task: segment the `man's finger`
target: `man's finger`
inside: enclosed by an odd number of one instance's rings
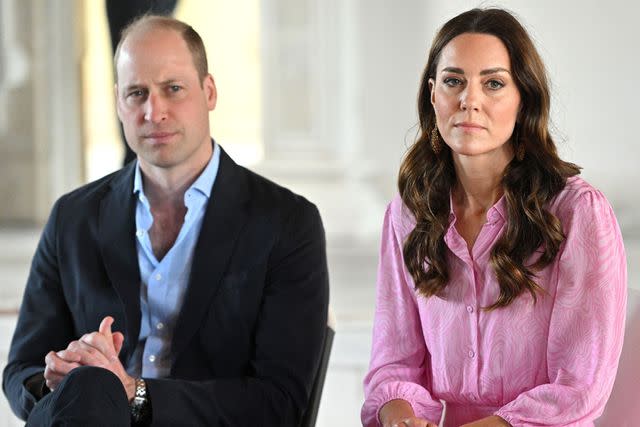
[[[113,347],[110,349],[101,349],[107,358],[112,359],[117,358],[121,349],[124,337],[120,332],[114,334],[112,331],[112,326],[114,322],[114,318],[110,316],[106,316],[101,322],[98,332],[104,336],[108,343]]]
[[[106,358],[110,360],[117,356],[112,336],[108,337],[99,332],[93,332],[85,335],[80,338],[79,342],[96,350],[102,354]],[[90,352],[93,351],[90,349],[86,349]],[[74,347],[73,350],[77,350]]]
[[[113,335],[113,343],[115,350],[115,351],[118,356],[122,348],[124,341],[124,335],[120,332],[114,332]]]
[[[46,363],[44,375],[46,379],[50,379],[64,376],[70,371],[75,368],[80,366],[80,364],[76,362],[68,362],[62,358],[58,357],[57,353],[53,352],[49,352],[45,358],[45,363]]]
[[[110,316],[106,316],[101,322],[99,328],[99,332],[107,337],[108,341],[112,343],[112,334],[111,327],[114,321],[114,319]]]
[[[77,363],[81,361],[81,356],[77,353],[71,350],[62,350],[55,353],[59,358],[69,363]]]

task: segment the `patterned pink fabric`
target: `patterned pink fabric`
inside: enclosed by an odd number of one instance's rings
[[[538,274],[538,282],[548,293],[539,296],[536,305],[527,292],[508,307],[489,312],[480,309],[495,302],[500,290],[489,262],[490,250],[505,227],[505,203],[503,198],[487,212],[487,219],[470,254],[465,242],[455,229],[455,216],[445,238],[449,250],[450,282],[445,299],[434,297],[426,299],[415,292],[413,280],[404,266],[402,255],[403,242],[415,223],[398,196],[389,204],[384,221],[377,289],[377,301],[370,368],[364,382],[366,399],[360,415],[364,426],[378,426],[378,410],[388,401],[399,398],[409,401],[417,415],[437,423],[442,416],[442,400],[447,402],[445,426],[457,426],[493,414],[499,415],[514,426],[593,426],[593,422],[602,412],[612,389],[623,339],[626,298],[626,262],[621,234],[612,210],[604,196],[581,179],[574,177],[548,208],[562,223],[566,238],[555,261]]]

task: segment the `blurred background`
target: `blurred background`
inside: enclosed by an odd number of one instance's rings
[[[502,6],[514,11],[531,33],[548,68],[552,82],[554,133],[563,157],[584,167],[583,177],[603,191],[613,205],[624,235],[628,258],[630,295],[628,331],[637,329],[638,316],[635,296],[640,288],[640,193],[636,183],[640,180],[638,122],[640,95],[637,21],[640,3],[617,0],[602,1],[506,0],[489,3],[457,0],[179,0],[175,16],[191,24],[203,37],[218,90],[218,107],[211,113],[213,136],[237,161],[304,195],[318,205],[326,227],[331,278],[331,306],[337,321],[337,330],[318,421],[319,426],[358,426],[363,381],[369,357],[379,234],[386,204],[396,191],[395,179],[402,156],[417,134],[416,96],[429,45],[438,27],[456,14],[475,6]],[[0,368],[4,364],[31,257],[43,224],[55,199],[69,190],[121,167],[123,153],[114,105],[111,49],[104,0],[0,0]],[[0,398],[0,426],[20,425]],[[640,340],[628,334],[623,362],[640,349]]]

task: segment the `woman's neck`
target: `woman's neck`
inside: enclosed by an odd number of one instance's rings
[[[506,156],[462,156],[454,154],[453,158],[457,181],[452,191],[454,208],[472,215],[481,215],[487,212],[502,196],[504,192],[502,182],[505,169],[511,159]]]

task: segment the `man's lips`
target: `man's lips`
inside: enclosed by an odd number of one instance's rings
[[[150,133],[144,134],[141,136],[145,139],[150,140],[157,140],[159,141],[168,139],[177,134],[177,132],[152,132]]]

